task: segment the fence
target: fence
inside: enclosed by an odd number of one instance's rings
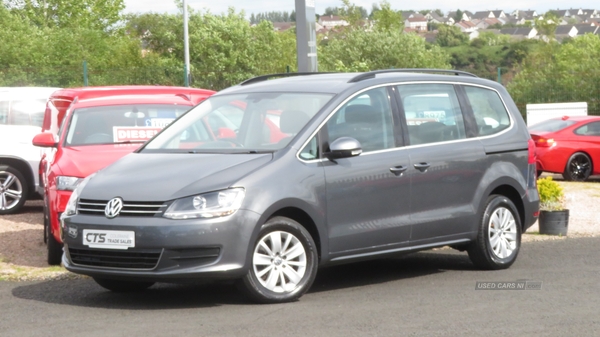
[[[68,67],[22,68],[0,68],[0,86],[39,86],[68,87],[110,85],[168,85],[181,86],[185,85],[184,68],[183,64],[167,67],[136,67],[103,69],[89,65],[85,72],[83,65]],[[526,116],[526,104],[539,103],[588,102],[588,115],[600,115],[600,81],[593,81],[594,77],[581,74],[581,78],[591,79],[591,85],[569,85],[573,89],[569,89],[556,80],[550,79],[546,82],[526,90],[512,88],[510,83],[504,83],[507,87],[522,115]],[[263,74],[247,72],[202,72],[193,69],[200,69],[192,64],[191,79],[190,86],[216,90],[220,90],[239,83],[245,79]],[[283,72],[290,72],[289,67],[276,71]]]

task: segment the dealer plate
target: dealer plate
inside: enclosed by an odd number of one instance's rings
[[[89,246],[91,248],[116,249],[127,249],[135,246],[135,231],[114,231],[106,230],[84,229],[83,232],[83,245]]]

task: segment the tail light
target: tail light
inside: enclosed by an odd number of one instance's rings
[[[555,144],[555,140],[552,138],[547,138],[540,136],[532,134],[531,137],[537,147],[550,147],[554,145]]]
[[[551,138],[545,138],[541,137],[535,141],[535,145],[539,147],[550,147],[554,145],[555,144],[555,140]]]
[[[528,144],[528,164],[535,164],[536,162],[535,148],[536,144],[533,139],[529,139]]]

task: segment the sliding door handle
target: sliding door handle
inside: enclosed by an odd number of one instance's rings
[[[421,162],[423,163],[414,164],[413,167],[422,172],[426,172],[426,171],[430,166],[430,164],[425,162]]]

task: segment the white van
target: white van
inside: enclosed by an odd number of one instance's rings
[[[0,215],[18,212],[22,207],[27,199],[39,197],[38,184],[38,169],[41,153],[41,149],[32,145],[32,140],[35,135],[40,133],[47,101],[49,96],[60,88],[34,87],[0,87]]]

